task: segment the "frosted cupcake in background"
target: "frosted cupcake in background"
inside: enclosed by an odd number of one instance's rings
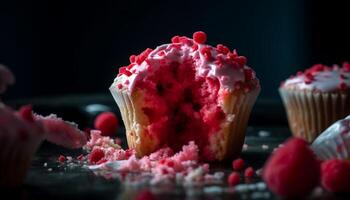
[[[176,36],[172,38],[172,43],[159,46],[155,49],[147,49],[138,56],[130,55],[130,65],[119,68],[119,73],[110,87],[111,92],[121,112],[126,131],[129,148],[134,148],[139,156],[147,155],[167,145],[175,151],[180,150],[183,145],[193,141],[199,146],[200,155],[203,160],[221,160],[234,157],[240,153],[244,141],[246,128],[251,110],[260,91],[260,85],[254,71],[246,65],[247,59],[243,56],[239,56],[235,50],[232,51],[221,43],[215,47],[205,44],[207,35],[203,32],[197,32],[193,34],[193,39],[182,36]]]
[[[303,72],[298,72],[296,76],[292,76],[282,83],[279,89],[287,114],[289,125],[293,135],[297,137],[301,137],[310,142],[312,142],[317,136],[334,122],[350,114],[350,63],[344,63],[342,67],[336,65],[330,67],[320,64],[315,65]]]
[[[311,147],[315,152],[319,158],[323,160],[334,159],[341,159],[350,160],[350,115],[345,118],[346,119],[339,120],[332,125],[319,135],[312,144]]]

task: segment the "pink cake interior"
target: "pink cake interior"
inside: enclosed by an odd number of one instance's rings
[[[135,83],[135,87],[143,90],[145,95],[142,109],[144,113],[149,119],[151,124],[148,128],[148,133],[158,139],[161,144],[166,144],[175,150],[179,150],[182,146],[190,141],[194,141],[199,147],[201,152],[206,154],[210,157],[207,147],[210,135],[215,133],[219,130],[221,122],[225,119],[225,114],[222,109],[218,105],[218,93],[220,86],[219,80],[209,77],[195,77],[195,66],[189,61],[181,64],[177,62],[173,62],[169,64],[165,64],[158,68],[152,73],[144,79]]]

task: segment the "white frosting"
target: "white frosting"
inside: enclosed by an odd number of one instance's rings
[[[328,71],[323,71],[315,73],[314,76],[313,81],[310,83],[306,83],[307,78],[306,78],[305,74],[300,75],[287,79],[282,86],[284,87],[291,88],[303,89],[312,90],[324,91],[325,92],[332,91],[338,89],[341,83],[345,83],[347,87],[350,87],[350,72],[345,72],[340,68],[336,69],[335,69]],[[340,78],[341,74],[345,78]]]
[[[181,63],[188,60],[192,60],[196,66],[196,76],[218,78],[222,87],[225,89],[234,90],[234,86],[237,81],[246,82],[245,78],[244,69],[251,69],[245,65],[244,68],[240,67],[235,63],[229,62],[228,56],[205,44],[201,44],[195,43],[193,40],[187,39],[198,45],[198,49],[194,50],[189,44],[181,43],[176,44],[181,46],[175,49],[174,44],[166,44],[159,46],[150,53],[145,60],[140,65],[136,64],[128,70],[134,72],[129,76],[122,74],[115,78],[114,82],[111,87],[115,87],[119,84],[126,85],[125,82],[129,81],[128,87],[123,87],[123,89],[127,88],[131,92],[136,81],[145,77],[150,72],[147,68],[151,67],[155,71],[161,66],[160,62],[165,60],[168,64],[174,61]],[[208,61],[202,53],[203,48],[209,48],[210,48],[211,57],[215,59]],[[222,60],[222,65],[220,66],[214,62],[219,59]],[[253,79],[257,80],[257,79],[253,70]]]

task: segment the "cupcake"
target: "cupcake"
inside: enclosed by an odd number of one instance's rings
[[[76,125],[70,122],[64,121],[52,114],[46,117],[41,116],[33,113],[30,105],[24,106],[17,112],[6,106],[0,103],[0,145],[1,149],[0,154],[0,186],[12,187],[21,185],[25,177],[34,155],[43,140],[47,140],[55,144],[68,148],[79,148],[86,144],[86,138],[84,133],[78,129]]]
[[[315,152],[319,158],[323,160],[334,159],[350,159],[350,115],[345,118],[346,119],[339,120],[332,125],[319,135],[312,144],[311,147]]]
[[[130,55],[130,65],[119,68],[119,73],[110,87],[111,92],[120,110],[125,127],[129,147],[134,148],[138,156],[147,155],[163,147],[169,147],[176,151],[180,150],[183,145],[193,141],[198,145],[200,153],[202,159],[212,161],[236,157],[241,151],[245,136],[245,132],[249,116],[252,108],[260,91],[259,81],[250,67],[246,66],[247,59],[243,56],[239,56],[236,50],[231,51],[226,46],[219,44],[215,47],[206,44],[206,34],[200,31],[193,34],[193,39],[182,36],[174,36],[171,43],[162,45],[154,49],[147,49],[139,55]]]
[[[350,63],[344,63],[342,67],[336,65],[330,67],[320,64],[315,65],[303,72],[298,72],[296,76],[292,76],[281,84],[279,91],[283,101],[286,110],[290,128],[294,136],[303,138],[309,142],[311,142],[323,131],[334,122],[350,114]]]
[[[0,186],[18,186],[23,182],[28,168],[29,168],[33,156],[44,138],[44,128],[41,123],[35,121],[32,114],[31,108],[27,106],[26,107],[22,107],[18,113],[15,112],[11,109],[2,104],[0,106],[0,119],[1,123],[0,128],[0,144],[1,148],[0,157]]]

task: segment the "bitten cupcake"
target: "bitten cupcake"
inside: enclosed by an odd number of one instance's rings
[[[176,36],[171,39],[172,43],[159,46],[155,49],[147,49],[139,55],[130,55],[130,65],[119,68],[119,73],[110,87],[111,92],[121,112],[123,121],[125,125],[127,138],[129,147],[135,149],[138,156],[147,155],[162,147],[167,146],[176,151],[180,150],[183,145],[193,141],[199,146],[201,158],[205,160],[221,160],[237,156],[241,151],[245,136],[245,132],[250,112],[260,91],[260,85],[254,71],[246,65],[247,59],[243,56],[239,56],[235,50],[231,51],[226,46],[219,44],[215,47],[205,44],[207,38],[205,33],[200,31],[193,34],[193,39],[182,36]]]
[[[281,84],[279,91],[283,101],[286,110],[290,128],[294,136],[303,138],[310,142],[311,142],[323,131],[334,122],[350,114],[350,63],[344,63],[342,67],[336,65],[330,67],[320,64],[315,65],[303,72],[298,72],[296,76],[292,76]]]
[[[350,115],[343,119],[339,120],[332,125],[319,135],[312,144],[311,146],[319,158],[323,160],[336,159],[341,159],[350,160]]]

